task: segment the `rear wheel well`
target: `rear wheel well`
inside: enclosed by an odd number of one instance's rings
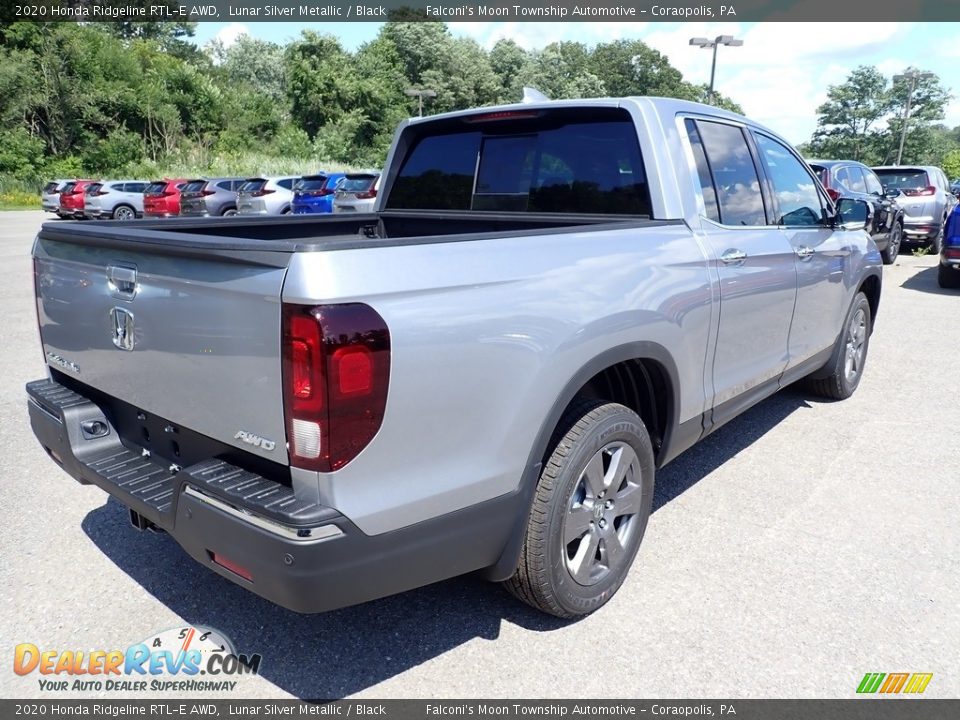
[[[870,307],[871,315],[871,333],[875,322],[879,306],[880,296],[880,284],[879,280],[876,276],[872,275],[865,279],[858,289],[858,292],[863,292],[867,298]]]
[[[653,360],[639,358],[620,362],[599,372],[583,385],[568,405],[568,409],[587,400],[599,400],[622,404],[637,413],[644,422],[654,448],[655,456],[659,456],[667,430],[673,397],[669,374],[661,364]],[[559,433],[565,429],[558,428]]]

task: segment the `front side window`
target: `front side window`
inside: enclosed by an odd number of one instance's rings
[[[820,197],[816,187],[816,182],[803,165],[787,147],[763,134],[756,133],[755,136],[762,162],[773,186],[777,208],[775,214],[777,224],[788,226],[817,226],[822,224],[823,213]]]
[[[758,173],[741,127],[710,121],[696,121],[713,180],[719,206],[720,220],[723,224],[737,226],[758,226],[766,224],[766,217]]]
[[[876,175],[870,170],[864,170],[864,176],[866,189],[868,193],[876,195],[883,195],[883,187]]]

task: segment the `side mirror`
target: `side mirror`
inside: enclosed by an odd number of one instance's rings
[[[872,221],[872,207],[865,201],[847,198],[841,198],[837,204],[837,225],[844,230],[864,230],[870,228]]]

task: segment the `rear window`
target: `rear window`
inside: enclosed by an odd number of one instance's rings
[[[250,193],[259,191],[265,186],[267,181],[264,179],[251,179],[243,182],[239,189],[240,192]]]
[[[158,182],[153,182],[149,184],[144,192],[146,194],[161,194],[166,191],[167,183],[164,181],[160,181]]]
[[[187,183],[183,186],[182,193],[198,193],[203,191],[204,187],[208,182],[204,180],[195,180]]]
[[[76,182],[68,182],[62,187],[61,192],[70,194],[76,186]]]
[[[923,189],[931,184],[925,171],[918,169],[910,169],[898,168],[896,169],[885,169],[875,170],[883,185],[888,188],[905,189]]]
[[[650,199],[636,131],[630,116],[620,109],[600,110],[555,111],[547,114],[479,122],[465,128],[420,138],[406,157],[387,201],[390,208],[651,215]],[[348,190],[349,179],[340,189]]]
[[[42,191],[45,194],[51,194],[55,192],[59,186],[58,182],[53,181],[47,183],[44,187]]]
[[[328,177],[324,176],[308,176],[300,179],[297,183],[294,188],[297,191],[311,191],[322,190],[326,185]]]
[[[92,195],[98,192],[103,186],[101,183],[92,183],[87,185],[83,192],[87,195]]]
[[[337,187],[338,190],[346,192],[360,192],[365,191],[371,188],[375,182],[377,176],[370,175],[366,176],[348,176],[344,178],[342,183]]]
[[[825,167],[811,163],[810,167],[814,172],[820,181],[825,187],[829,187],[829,171]]]

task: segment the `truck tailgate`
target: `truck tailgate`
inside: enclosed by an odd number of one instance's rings
[[[76,241],[59,231],[52,240],[41,233],[34,248],[38,318],[46,363],[64,374],[169,422],[277,462],[286,463],[280,348],[281,292],[286,269],[281,262],[261,263],[235,252],[231,256],[193,255],[155,245],[131,243],[127,246],[97,245],[78,233]]]

